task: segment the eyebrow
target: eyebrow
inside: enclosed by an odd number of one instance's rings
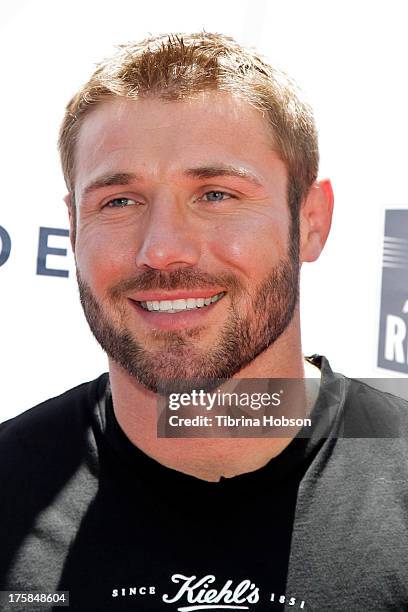
[[[206,179],[220,177],[230,177],[244,179],[258,187],[262,187],[261,181],[251,172],[247,168],[236,167],[232,165],[212,165],[199,167],[188,169],[184,172],[185,175],[190,177],[202,179]]]
[[[201,166],[187,169],[183,173],[186,177],[201,179],[207,179],[219,177],[231,177],[245,180],[257,187],[262,187],[261,181],[251,172],[245,168],[222,164],[220,165],[213,165]],[[116,185],[128,185],[136,181],[143,181],[143,177],[139,174],[127,172],[118,172],[103,175],[95,179],[84,188],[81,195],[83,197],[97,190]]]
[[[120,185],[128,185],[135,181],[142,179],[140,176],[134,173],[124,172],[119,172],[117,173],[112,173],[103,175],[94,180],[85,187],[80,195],[83,197],[93,192],[104,188],[109,186]]]

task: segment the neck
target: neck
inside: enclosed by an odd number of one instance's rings
[[[291,436],[283,438],[272,437],[266,438],[201,438],[197,445],[197,438],[157,438],[157,395],[144,387],[114,362],[110,361],[110,378],[114,410],[117,421],[130,441],[149,456],[168,467],[208,481],[217,481],[222,477],[231,477],[258,469],[282,451],[290,442],[296,434],[296,429]],[[282,336],[268,349],[233,377],[233,379],[258,378],[289,378],[300,379],[305,377],[304,359],[301,352],[299,322],[296,318]],[[310,413],[318,392],[313,391],[299,399]],[[310,369],[315,366],[309,366],[307,376],[310,376]]]

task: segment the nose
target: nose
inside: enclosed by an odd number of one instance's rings
[[[181,203],[169,197],[150,202],[150,206],[141,228],[141,241],[136,257],[136,265],[141,268],[146,267],[161,270],[173,270],[182,267],[191,267],[197,265],[200,255],[200,234],[188,218],[187,212]]]

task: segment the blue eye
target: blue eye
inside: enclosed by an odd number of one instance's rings
[[[207,197],[207,201],[214,202],[223,201],[225,196],[227,196],[227,198],[231,198],[230,194],[221,191],[217,191],[213,190],[215,191],[210,191],[204,194],[204,197],[208,196]]]
[[[121,198],[115,198],[109,201],[106,205],[107,207],[112,208],[122,208],[127,207],[133,205],[137,203],[135,200],[129,198],[123,197],[119,197]]]

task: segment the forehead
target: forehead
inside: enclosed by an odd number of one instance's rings
[[[204,92],[190,99],[179,101],[166,101],[156,98],[136,100],[117,98],[102,102],[85,117],[79,132],[75,154],[76,189],[80,189],[84,182],[102,172],[116,171],[130,165],[137,165],[138,169],[152,175],[175,174],[187,166],[204,164],[208,162],[240,164],[261,173],[268,170],[268,162],[279,160],[279,156],[275,149],[271,129],[262,114],[248,103],[224,92]]]

